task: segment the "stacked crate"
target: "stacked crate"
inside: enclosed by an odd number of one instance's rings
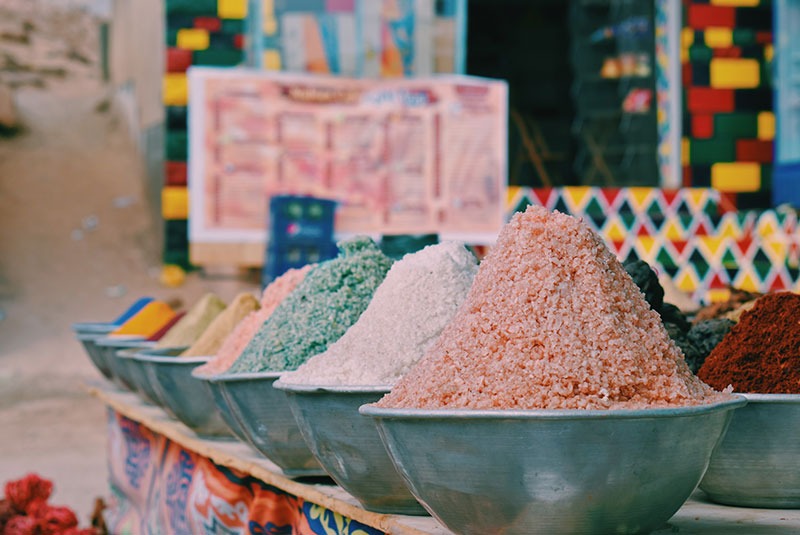
[[[765,208],[769,206],[775,129],[770,69],[773,55],[772,6],[770,0],[684,0],[684,23],[681,54],[684,95],[684,133],[682,153],[685,186],[712,187],[720,191],[736,194],[737,207],[746,208]]]
[[[164,186],[162,190],[162,213],[165,223],[163,260],[166,264],[189,265],[187,225],[189,209],[187,184],[188,172],[188,135],[187,122],[189,93],[186,70],[193,65],[216,66],[224,67],[238,65],[244,62],[247,4],[247,0],[166,0],[166,47],[165,70],[162,90],[165,109]]]

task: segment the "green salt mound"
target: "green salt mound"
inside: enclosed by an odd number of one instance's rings
[[[313,356],[326,350],[328,346],[340,338],[358,319],[370,302],[375,291],[384,279],[393,261],[381,252],[377,245],[368,237],[359,237],[339,243],[340,254],[337,258],[324,262],[311,269],[303,281],[284,299],[258,331],[229,370],[230,373],[243,373],[293,370]]]

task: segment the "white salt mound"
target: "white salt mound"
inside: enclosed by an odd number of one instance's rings
[[[392,385],[416,363],[430,347],[464,301],[478,269],[476,258],[463,245],[453,242],[444,242],[407,255],[392,266],[364,312],[342,337],[323,352],[313,357],[294,371],[283,374],[280,380],[285,383],[337,386]]]
[[[482,263],[466,301],[424,358],[377,404],[383,407],[501,409],[594,409],[662,407],[704,404],[730,398],[717,392],[691,373],[679,349],[670,339],[657,313],[650,308],[639,289],[598,235],[579,219],[531,206],[524,213],[517,213],[501,232],[496,243]]]

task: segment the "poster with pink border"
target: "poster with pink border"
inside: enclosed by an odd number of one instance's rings
[[[412,79],[374,80],[228,69],[190,68],[190,242],[265,242],[270,196],[278,194],[309,195],[338,201],[334,231],[341,236],[356,234],[383,235],[437,233],[444,239],[459,239],[475,243],[492,243],[502,224],[507,165],[506,153],[507,87],[504,81],[454,75]]]

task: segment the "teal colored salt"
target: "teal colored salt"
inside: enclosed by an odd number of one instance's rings
[[[340,251],[339,256],[312,268],[301,283],[278,306],[257,332],[230,369],[229,373],[239,373],[294,370],[311,357],[326,350],[328,346],[339,339],[358,319],[370,302],[375,291],[384,279],[393,261],[381,252],[377,245],[368,237],[357,237],[338,244]]]

